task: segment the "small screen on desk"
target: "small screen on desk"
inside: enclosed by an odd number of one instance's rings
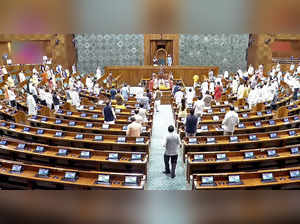
[[[213,116],[213,120],[215,121],[219,121],[219,116]]]
[[[103,124],[102,127],[102,129],[109,129],[109,124]]]
[[[262,116],[262,112],[257,112],[257,116]]]
[[[213,176],[208,176],[210,177],[202,177],[201,180],[202,184],[214,184],[214,180]]]
[[[277,123],[273,120],[269,120],[269,125],[275,125]]]
[[[64,156],[68,154],[68,151],[65,149],[59,149],[58,154],[59,155]]]
[[[291,154],[298,154],[299,152],[299,148],[298,147],[294,147],[292,148],[291,149]]]
[[[57,120],[56,119],[55,124],[62,124],[62,120]]]
[[[26,146],[26,144],[18,144],[17,149],[24,150]]]
[[[254,152],[245,152],[244,155],[245,158],[248,159],[254,158]]]
[[[211,144],[216,142],[215,138],[207,138],[207,143],[210,143]]]
[[[238,175],[231,175],[227,177],[229,178],[228,179],[229,183],[240,183],[241,181],[240,180],[240,176]]]
[[[202,126],[201,125],[201,130],[206,131],[208,130],[208,126],[206,125]]]
[[[98,182],[107,184],[110,183],[110,175],[98,175]]]
[[[108,159],[113,160],[118,160],[119,158],[119,157],[118,153],[109,153]]]
[[[237,142],[238,142],[238,137],[236,136],[231,136],[230,138],[230,142],[234,142],[232,143]]]
[[[144,138],[136,138],[136,143],[144,143],[145,139],[144,141]]]
[[[37,131],[38,136],[39,135],[43,135],[44,134],[44,130],[40,129],[38,130]]]
[[[238,126],[238,128],[245,128],[245,127],[244,123],[239,123]]]
[[[116,109],[115,111],[118,115],[119,113],[120,115],[121,111],[120,109]]]
[[[63,135],[63,133],[61,132],[56,132],[55,136],[58,137],[62,137]]]
[[[24,127],[23,131],[25,132],[29,132],[30,130],[30,128],[28,127]]]
[[[91,157],[91,153],[88,151],[81,151],[80,156],[81,157],[86,158],[90,158]]]
[[[270,137],[271,139],[276,138],[278,137],[277,133],[270,133]]]
[[[226,109],[225,108],[221,108],[220,111],[220,112],[225,113],[226,111]]]
[[[1,140],[0,143],[0,145],[7,145],[7,141],[5,140]]]
[[[289,136],[295,136],[296,135],[296,131],[295,130],[291,130],[290,132],[289,130]]]
[[[300,117],[296,116],[294,118],[295,121],[299,120],[299,118]]]
[[[202,154],[198,154],[194,155],[194,160],[197,161],[203,161],[204,159],[204,155]]]
[[[35,150],[35,152],[41,153],[45,151],[45,148],[42,146],[37,146]]]
[[[137,183],[137,177],[135,176],[125,176],[125,184],[131,184],[136,185]]]
[[[227,158],[226,154],[222,153],[223,154],[217,154],[217,160],[226,160]]]
[[[86,126],[86,128],[92,128],[93,126],[93,124],[91,123],[87,123]]]
[[[255,123],[256,128],[257,127],[261,127],[261,123],[262,122],[258,121],[256,122]]]
[[[87,114],[83,113],[80,115],[80,116],[84,118],[87,117]]]
[[[118,137],[117,142],[122,143],[126,142],[126,138],[124,137]]]
[[[91,107],[90,105],[89,110],[94,110],[95,109],[92,105]]]
[[[75,137],[75,139],[79,139],[80,140],[84,138],[83,134],[77,134]]]
[[[140,154],[132,154],[131,160],[142,160],[142,155]]]
[[[15,124],[11,124],[10,127],[10,129],[15,129],[16,127],[16,125]]]
[[[248,114],[245,113],[243,114],[242,115],[243,118],[248,118]]]
[[[197,138],[189,138],[189,144],[197,144],[198,142],[197,143]]]
[[[70,123],[69,121],[69,126],[75,126],[76,124],[76,122],[72,121]]]
[[[129,130],[128,129],[128,126],[123,126],[122,130],[125,131]]]
[[[265,181],[272,181],[274,179],[273,174],[274,173],[263,173],[262,176],[262,180]]]
[[[41,120],[41,121],[46,122],[48,119],[49,118],[43,117]]]
[[[97,114],[93,114],[92,117],[93,119],[97,119],[99,116]]]
[[[38,174],[39,176],[43,176],[47,177],[49,174],[49,169],[40,168],[38,171]]]
[[[288,118],[284,118],[283,120],[285,123],[289,123],[289,119]]]
[[[103,141],[103,136],[95,136],[94,140],[97,141]]]
[[[269,150],[268,149],[267,154],[269,157],[276,156],[277,154],[276,150]]]
[[[4,127],[6,127],[6,123],[5,122],[1,122],[1,126]]]
[[[12,167],[12,171],[15,172],[19,173],[22,172],[23,167],[20,165],[13,165]]]
[[[268,114],[272,114],[272,111],[271,110],[267,110],[266,113],[266,114],[270,115]]]
[[[71,111],[67,111],[67,115],[69,115],[69,116],[73,114]]]
[[[65,179],[76,179],[76,172],[65,172]]]
[[[300,176],[300,171],[298,170],[292,170],[294,171],[290,171],[290,177],[293,178],[299,178]]]

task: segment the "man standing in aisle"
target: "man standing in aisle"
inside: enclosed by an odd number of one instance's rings
[[[163,147],[166,149],[165,152],[164,156],[165,170],[163,173],[166,174],[171,174],[171,178],[175,178],[175,172],[177,163],[178,155],[178,149],[180,148],[181,142],[179,135],[174,132],[175,130],[174,125],[173,127],[172,125],[168,127],[168,132],[169,132],[164,141]],[[170,158],[171,160],[171,172],[169,164]]]
[[[232,106],[230,106],[230,111],[227,112],[222,123],[224,131],[224,135],[226,136],[230,135],[234,135],[233,134],[235,130],[235,126],[239,124],[239,120],[238,115],[234,110],[234,107]]]

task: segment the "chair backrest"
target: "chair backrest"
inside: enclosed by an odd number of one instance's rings
[[[44,106],[40,109],[40,113],[42,116],[53,117],[53,114],[49,108],[45,106]]]
[[[276,112],[275,117],[276,118],[278,119],[283,118],[288,116],[288,109],[284,106],[280,107]]]
[[[252,110],[256,112],[265,110],[265,106],[264,103],[259,103],[257,104],[256,104],[255,108],[254,106]]]
[[[22,111],[18,111],[14,116],[15,122],[18,123],[28,125],[29,123],[27,119],[27,115]]]

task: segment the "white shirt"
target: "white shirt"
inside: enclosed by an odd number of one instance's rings
[[[176,104],[182,103],[181,102],[181,101],[183,97],[184,93],[181,91],[177,91],[174,97],[175,97]]]
[[[238,114],[234,111],[231,111],[227,112],[222,123],[223,124],[223,128],[225,132],[231,132],[233,133],[235,129],[235,126],[238,125],[239,121]]]
[[[27,102],[28,110],[28,114],[31,115],[37,115],[37,106],[33,96],[29,94],[27,97],[26,102]]]
[[[24,82],[26,80],[25,76],[23,72],[20,72],[19,75],[20,83]]]
[[[9,101],[14,101],[16,99],[16,95],[15,94],[12,90],[8,90],[8,93]]]
[[[195,92],[193,91],[189,92],[191,91],[187,91],[186,94],[186,100],[187,104],[192,104],[193,102],[193,100],[195,96]]]
[[[195,114],[199,114],[202,115],[205,107],[205,102],[204,104],[203,100],[197,100],[194,104],[194,106]]]

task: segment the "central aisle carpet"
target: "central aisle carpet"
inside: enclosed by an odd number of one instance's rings
[[[167,129],[169,125],[174,125],[174,120],[172,110],[170,105],[162,105],[159,112],[155,114],[153,119],[152,138],[152,142],[150,148],[150,159],[148,169],[148,178],[147,183],[146,190],[190,190],[191,188],[186,182],[185,167],[182,160],[182,154],[180,151],[176,170],[176,176],[173,180],[170,176],[168,176],[162,173],[164,169],[164,163],[163,159],[164,149],[162,146],[162,142],[168,131]]]

